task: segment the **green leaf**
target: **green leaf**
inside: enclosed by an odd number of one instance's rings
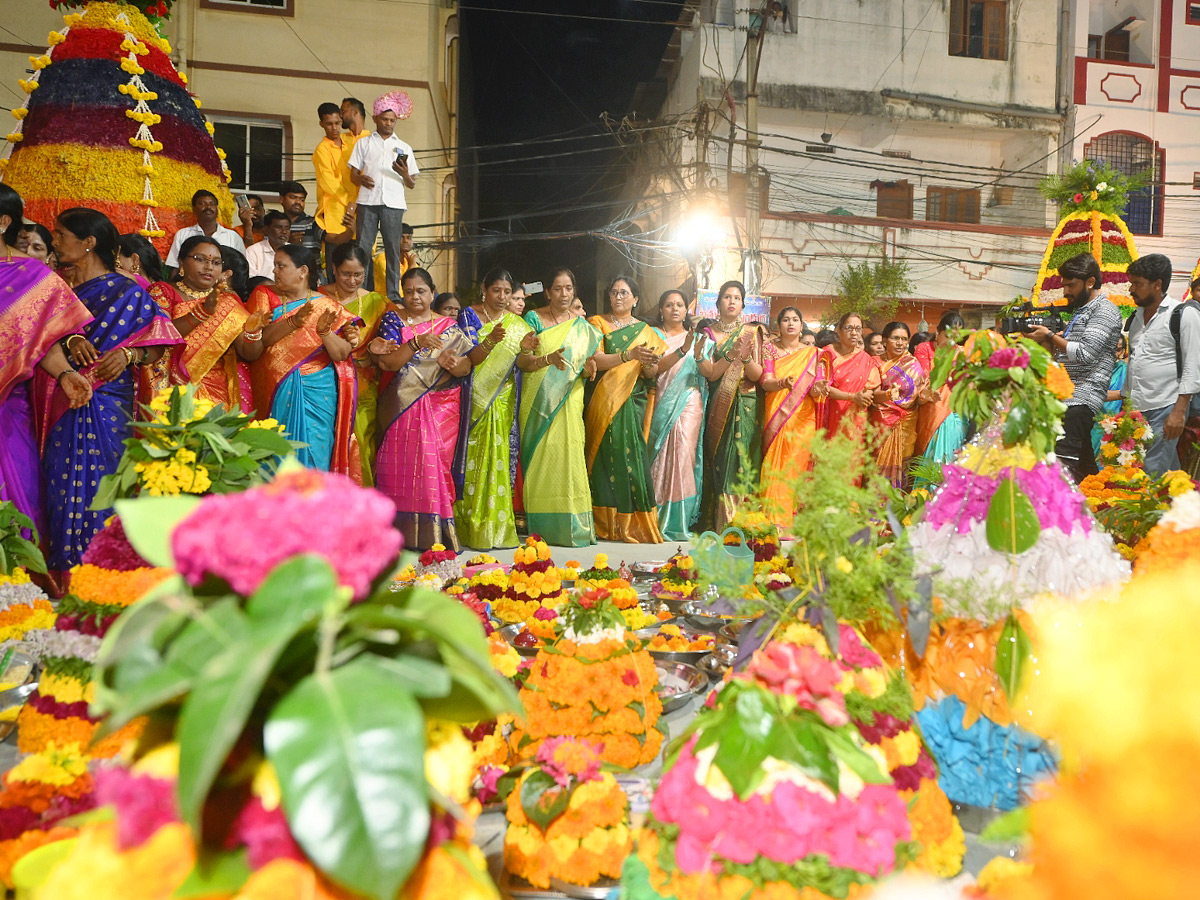
[[[418,698],[444,698],[451,692],[452,681],[450,673],[445,666],[433,661],[410,655],[394,658],[376,656],[378,663],[396,679],[398,684]]]
[[[839,790],[839,779],[837,766],[822,735],[817,733],[812,722],[804,718],[787,719],[781,717],[774,723],[771,737],[768,744],[771,756],[789,761],[811,778],[822,781],[834,791]]]
[[[1001,480],[991,501],[986,520],[986,534],[989,546],[998,552],[1017,554],[1024,552],[1034,546],[1040,534],[1041,527],[1032,504],[1012,477]]]
[[[522,784],[519,799],[526,816],[544,833],[555,820],[565,812],[569,804],[571,792],[557,784],[551,775],[540,769],[535,769]]]
[[[1029,407],[1023,403],[1017,402],[1009,410],[1002,427],[1002,439],[1005,446],[1010,447],[1020,442],[1028,435],[1031,422],[1031,415]]]
[[[198,861],[185,880],[170,895],[171,900],[184,900],[234,894],[238,892],[250,877],[251,870],[247,860],[247,852],[244,848],[237,851],[220,853],[211,858]]]
[[[1032,653],[1032,642],[1013,612],[1009,614],[998,641],[995,664],[997,676],[1010,702],[1015,700],[1025,671]]]
[[[268,623],[286,621],[299,625],[315,623],[328,603],[336,598],[338,590],[337,576],[326,559],[314,554],[305,554],[289,558],[272,569],[256,591],[246,602],[246,612],[252,622]]]
[[[186,495],[181,496],[143,497],[133,500],[117,500],[116,509],[127,537],[136,551],[153,566],[173,569],[175,565],[170,543],[171,535],[177,525],[191,513],[200,502],[200,497]]]
[[[767,739],[776,716],[766,709],[762,695],[757,691],[748,691],[739,694],[734,701],[734,718],[723,731],[713,762],[729,782],[731,787],[744,801],[763,778],[762,763],[768,755]]]
[[[1029,807],[1019,807],[993,819],[980,834],[979,841],[987,843],[1007,843],[1024,839],[1029,836],[1031,825],[1031,811]]]
[[[429,800],[424,769],[425,721],[414,698],[397,688],[395,677],[371,657],[362,657],[329,673],[318,672],[303,679],[271,710],[264,732],[265,751],[276,772],[291,833],[318,868],[346,888],[378,900],[392,900],[422,857],[430,823]]]
[[[876,760],[859,747],[841,730],[830,729],[825,736],[825,743],[835,756],[840,760],[856,775],[867,784],[884,784],[892,782],[889,774],[881,769]]]

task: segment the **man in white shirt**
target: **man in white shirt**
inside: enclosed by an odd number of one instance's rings
[[[283,211],[271,210],[264,217],[264,239],[248,247],[245,254],[249,268],[249,277],[265,277],[274,280],[274,262],[276,250],[288,242],[290,233],[291,221]]]
[[[412,102],[405,91],[392,91],[377,99],[373,109],[376,131],[354,144],[349,161],[352,182],[360,187],[356,206],[357,240],[368,256],[372,257],[376,233],[382,233],[387,273],[387,297],[397,304],[402,301],[399,286],[403,216],[407,206],[405,188],[413,189],[419,172],[411,146],[393,134],[398,118],[407,118],[412,112]],[[367,289],[375,289],[372,274],[369,270]]]
[[[216,240],[219,245],[229,247],[244,254],[246,250],[244,242],[238,232],[222,225],[217,221],[218,203],[216,196],[210,191],[202,189],[195,192],[192,199],[192,209],[197,221],[197,225],[181,228],[175,234],[165,264],[173,270],[179,267],[179,251],[184,241],[193,236],[202,234]]]
[[[1129,332],[1130,354],[1124,393],[1131,398],[1133,407],[1142,412],[1156,440],[1146,454],[1145,467],[1147,474],[1157,476],[1179,467],[1177,443],[1185,424],[1192,395],[1200,392],[1200,312],[1189,303],[1180,310],[1181,303],[1166,295],[1172,275],[1172,263],[1163,254],[1149,254],[1134,261],[1128,268],[1132,296],[1138,308],[1131,320]]]

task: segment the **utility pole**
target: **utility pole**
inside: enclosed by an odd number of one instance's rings
[[[746,99],[747,121],[746,163],[747,187],[747,248],[743,261],[743,280],[748,294],[757,294],[761,287],[761,241],[760,174],[759,157],[760,143],[758,131],[758,72],[765,29],[766,17],[771,14],[775,4],[767,0],[760,9],[750,14],[747,40]]]

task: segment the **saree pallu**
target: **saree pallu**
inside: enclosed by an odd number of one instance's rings
[[[821,351],[820,363],[831,388],[848,393],[856,393],[879,386],[880,376],[878,361],[863,350],[842,357],[830,346]],[[831,438],[838,433],[854,437],[861,437],[865,432],[868,417],[866,409],[849,400],[837,400],[829,396],[824,403],[825,410],[823,426],[826,430],[826,437]]]
[[[919,393],[928,382],[926,372],[912,355],[906,353],[897,359],[884,361],[882,368],[880,389],[884,391],[896,390],[896,397],[881,408],[873,406],[870,411],[870,419],[879,431],[885,432],[876,454],[876,459],[882,474],[897,488],[906,489],[908,480],[907,465],[915,450],[917,411],[913,408]]]
[[[344,308],[362,321],[360,344],[352,356],[357,380],[357,402],[353,429],[358,448],[362,485],[368,487],[374,486],[374,462],[377,449],[377,407],[380,373],[367,357],[367,346],[377,334],[380,322],[389,305],[387,298],[380,293],[371,292],[344,304]]]
[[[648,439],[651,461],[651,479],[658,510],[659,528],[665,540],[687,541],[699,515],[700,489],[703,482],[702,436],[708,384],[700,372],[693,353],[689,352],[671,368],[657,377],[655,400]],[[680,349],[687,337],[687,332],[665,338],[668,353]],[[704,355],[710,355],[712,344],[705,342]]]
[[[769,516],[785,534],[791,529],[796,498],[790,482],[802,471],[809,467],[810,449],[818,424],[820,406],[811,394],[811,389],[818,376],[818,350],[813,347],[803,347],[787,355],[767,360],[764,364],[764,377],[782,379],[791,376],[795,381],[790,391],[774,391],[766,395],[763,439],[764,455],[761,482]]]
[[[30,391],[30,381],[38,364],[60,339],[80,331],[93,316],[63,281],[40,261],[20,257],[0,261],[0,424],[0,501],[12,501],[19,511],[31,519],[41,536],[46,535],[47,525],[43,500],[43,485],[34,424],[34,412]]]
[[[949,408],[950,387],[944,384],[938,391],[938,401],[921,405],[916,413],[916,436],[914,454],[941,464],[950,463],[966,439],[966,427],[964,419]],[[917,346],[915,355],[925,372],[932,372],[934,363],[933,343],[929,342]]]
[[[331,328],[336,331],[357,319],[340,304],[319,294],[282,304],[271,311],[271,321],[288,318],[311,300],[313,311],[305,324],[265,349],[262,355],[251,367],[256,414],[259,419],[270,417],[278,421],[289,438],[307,445],[296,450],[298,459],[304,466],[346,475],[361,483],[360,458],[353,428],[357,396],[357,382],[353,362],[349,359],[334,363],[325,350],[315,325],[325,311],[332,310],[338,316]]]
[[[596,537],[601,540],[636,543],[661,543],[663,539],[658,523],[658,514],[650,474],[651,465],[647,442],[654,404],[653,382],[642,377],[640,363],[632,359],[603,372],[597,380],[585,413],[585,454],[590,482]],[[615,329],[605,317],[595,316],[588,321],[603,334],[603,353],[618,354],[643,345],[660,355],[667,346],[648,324],[637,322]]]
[[[745,364],[738,356],[749,352],[749,361],[761,363],[763,355],[764,331],[760,325],[743,325],[730,336],[710,328],[704,330],[714,344],[713,359],[719,359],[725,352],[734,355],[724,375],[710,391],[704,435],[705,468],[704,472],[700,522],[706,530],[721,531],[732,518],[741,499],[756,490],[759,483],[762,457],[763,402],[761,389],[743,378]]]
[[[1102,411],[1096,418],[1097,420],[1093,427],[1091,435],[1093,451],[1098,461],[1103,434],[1103,430],[1099,423],[1100,418],[1120,412],[1122,404],[1121,400],[1105,401],[1102,407]],[[1108,391],[1121,391],[1124,387],[1128,367],[1126,360],[1118,360],[1111,376]],[[1099,467],[1104,468],[1102,461]]]
[[[596,543],[591,494],[584,451],[585,439],[583,420],[584,385],[581,376],[584,363],[595,353],[603,338],[600,332],[581,317],[545,329],[535,311],[526,312],[525,321],[539,333],[538,356],[562,349],[567,368],[561,371],[552,366],[524,373],[520,406],[521,454],[524,482],[524,503],[528,531],[542,536],[550,544],[575,547]]]
[[[171,385],[196,384],[197,395],[224,406],[229,411],[241,411],[248,415],[254,410],[248,365],[238,358],[233,341],[243,333],[244,325],[249,316],[238,296],[230,291],[219,294],[216,311],[185,336],[185,346],[168,350],[160,360],[147,370],[150,396]],[[203,304],[203,298],[195,299],[186,296],[173,285],[165,282],[155,282],[149,289],[150,294],[171,320],[179,319]]]
[[[462,415],[462,383],[439,365],[437,356],[446,351],[462,357],[474,346],[452,318],[433,317],[428,328],[419,325],[417,331],[404,323],[395,308],[385,312],[378,331],[379,336],[402,344],[430,331],[441,336],[443,343],[441,351],[420,350],[379,392],[378,421],[382,438],[376,461],[376,489],[390,497],[397,507],[395,525],[403,534],[405,547],[424,550],[438,543],[456,552],[461,549],[454,516],[454,506],[465,463],[467,417]]]
[[[459,314],[459,327],[473,344],[483,341],[497,324],[504,328],[504,337],[474,369],[469,397],[464,397],[463,408],[469,418],[465,460],[465,486],[454,506],[454,519],[462,544],[480,550],[516,547],[517,543],[513,504],[510,439],[517,410],[516,363],[522,339],[532,330],[519,316],[507,312],[493,322],[483,322],[470,306]]]
[[[136,367],[126,367],[113,381],[103,382],[94,375],[97,363],[79,370],[93,386],[93,398],[79,409],[70,409],[64,393],[44,372],[38,379],[37,390],[43,469],[46,478],[49,549],[48,564],[52,570],[66,570],[79,563],[90,541],[111,513],[111,509],[90,509],[101,479],[116,469],[124,450],[123,441],[129,436],[134,411]],[[149,294],[123,274],[107,274],[80,284],[74,292],[95,318],[82,332],[102,356],[112,349],[180,345],[184,342],[172,324]]]

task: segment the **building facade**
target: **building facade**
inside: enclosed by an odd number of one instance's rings
[[[774,309],[796,304],[810,323],[825,320],[845,266],[882,259],[907,261],[913,288],[902,301],[900,318],[933,323],[948,308],[974,311],[973,319],[1031,290],[1057,213],[1041,196],[1036,184],[1059,165],[1067,141],[1071,95],[1059,55],[1071,11],[1056,2],[1019,3],[1002,0],[896,0],[886,3],[849,4],[835,0],[790,0],[770,4],[758,57],[757,86],[761,224],[761,293],[771,296]],[[670,241],[673,223],[688,222],[702,205],[718,224],[713,233],[709,287],[741,275],[754,198],[746,197],[747,97],[748,35],[758,29],[743,4],[728,0],[699,0],[665,60],[667,90],[660,117],[677,124],[680,134],[672,145],[643,152],[643,164],[630,180],[630,198],[642,210],[641,231]],[[647,295],[686,281],[687,265],[666,266],[664,252],[645,251]]]
[[[418,256],[440,282],[449,283],[455,264],[453,250],[442,246],[454,237],[457,214],[458,22],[454,0],[431,0],[427,5],[380,0],[178,0],[165,29],[177,68],[188,76],[188,88],[199,97],[233,176],[233,192],[261,194],[268,208],[278,207],[278,182],[295,179],[309,188],[308,212],[316,212],[316,190],[311,154],[323,135],[316,114],[318,105],[352,96],[363,100],[369,116],[373,99],[390,90],[405,89],[413,99],[414,113],[397,126],[397,134],[414,148],[421,173],[415,190],[408,192],[406,221],[414,225]],[[45,53],[47,33],[62,26],[62,14],[36,2],[21,2],[21,15],[9,17],[4,42],[0,42],[0,81],[13,106],[21,101],[17,82],[30,66],[29,56]]]

